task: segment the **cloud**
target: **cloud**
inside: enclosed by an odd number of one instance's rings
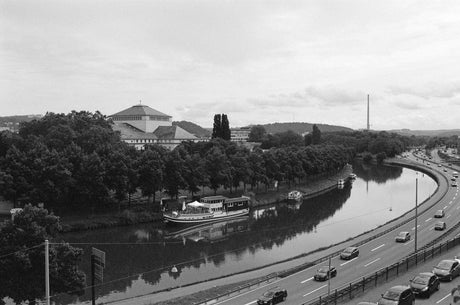
[[[460,94],[460,83],[446,83],[442,84],[438,83],[432,83],[428,84],[421,86],[405,87],[401,86],[389,86],[387,92],[393,95],[411,95],[419,97],[425,99],[436,98],[440,98],[442,99],[447,98],[451,98],[459,94]]]
[[[341,106],[352,106],[361,105],[366,101],[367,95],[363,92],[348,90],[339,88],[335,88],[331,86],[324,87],[314,86],[310,86],[301,91],[290,93],[271,94],[264,98],[252,98],[248,99],[248,103],[258,106],[277,106],[286,108],[299,107],[305,108],[312,107],[327,108]]]

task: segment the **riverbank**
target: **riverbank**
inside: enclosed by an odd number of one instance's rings
[[[160,226],[162,223],[162,213],[157,210],[152,210],[151,205],[138,203],[119,212],[95,213],[65,216],[61,216],[61,223],[62,227],[61,232],[73,232],[106,228],[120,226],[124,226],[145,223],[152,223]],[[347,165],[335,173],[327,173],[309,178],[303,184],[293,185],[283,185],[276,189],[275,188],[265,191],[261,186],[260,191],[254,189],[244,194],[251,196],[251,207],[257,207],[276,203],[284,201],[288,192],[293,189],[299,190],[304,194],[304,198],[311,198],[322,194],[336,188],[339,179],[347,179],[352,171],[352,165]],[[221,190],[219,194],[229,197],[233,197],[243,195],[242,191],[230,193],[229,191]],[[214,195],[213,190],[207,190],[201,195],[205,196]]]
[[[159,304],[163,305],[170,304],[198,304],[206,300],[216,298],[220,299],[230,292],[237,293],[247,291],[248,286],[261,280],[264,280],[262,284],[268,282],[263,278],[268,276],[275,280],[282,274],[288,270],[296,271],[304,268],[319,260],[320,261],[325,257],[339,252],[345,247],[364,243],[391,230],[411,220],[412,215],[409,210],[404,214],[374,229],[333,245],[316,250],[309,253],[301,258],[295,258],[290,261],[285,262],[259,270],[251,271],[245,274],[238,274],[229,277],[218,279],[214,279],[193,285],[173,288],[172,292],[165,291],[134,299],[127,299],[123,300],[123,304]],[[433,179],[442,183],[442,187],[435,192],[420,205],[419,213],[422,213],[433,205],[444,196],[445,191],[447,190],[443,176],[431,169],[423,170],[420,165],[404,160],[394,160],[393,165],[412,167],[413,164],[418,169],[430,174]],[[171,299],[172,295],[180,298]],[[253,279],[249,284],[248,279]]]

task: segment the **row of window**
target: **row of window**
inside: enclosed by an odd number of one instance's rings
[[[234,205],[234,203],[229,203],[228,202],[227,207],[233,207]],[[235,202],[235,206],[238,205],[239,206],[243,206],[243,202],[239,202],[237,205]]]
[[[129,121],[142,120],[143,116],[144,117],[146,116],[136,115],[133,115],[129,116],[114,116],[113,119],[115,121]],[[170,119],[169,117],[159,116],[149,116],[147,117],[151,120],[158,121],[170,121]]]

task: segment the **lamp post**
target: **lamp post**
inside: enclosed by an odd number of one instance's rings
[[[417,252],[417,231],[418,211],[417,207],[418,195],[418,177],[416,179],[416,186],[415,203],[415,244],[415,252]],[[417,171],[417,176],[418,176],[418,172]]]

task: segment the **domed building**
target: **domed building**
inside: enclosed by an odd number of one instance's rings
[[[145,145],[158,144],[163,146],[171,150],[184,141],[199,141],[202,140],[178,126],[172,125],[172,117],[156,110],[146,105],[138,104],[109,116],[114,121],[113,129],[120,132],[122,140],[140,150],[144,149]]]

